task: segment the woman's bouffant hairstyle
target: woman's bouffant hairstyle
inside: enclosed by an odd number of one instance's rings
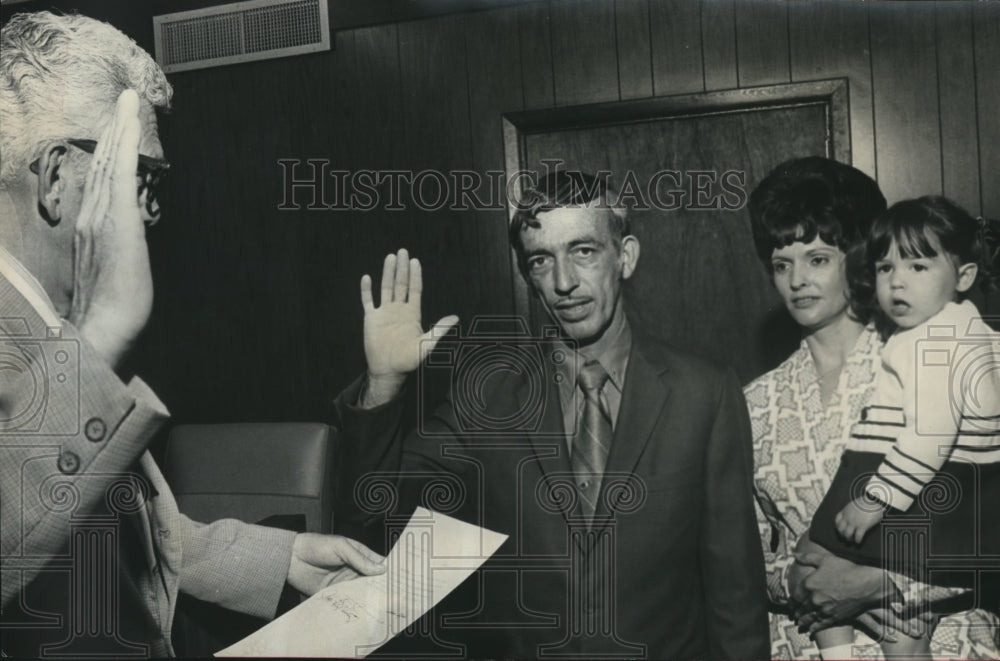
[[[829,245],[836,246],[847,255],[847,273],[859,270],[864,243],[874,219],[886,210],[886,201],[877,184],[872,178],[854,167],[824,157],[806,157],[787,161],[776,167],[752,192],[749,202],[753,239],[758,256],[769,274],[773,274],[772,257],[774,250],[788,246],[795,242],[811,243],[817,236]],[[873,316],[868,302],[860,303],[851,296],[851,313],[860,323],[868,323]]]
[[[886,209],[886,201],[875,181],[854,167],[824,157],[807,157],[787,161],[778,166],[758,185],[749,198],[749,208],[755,246],[759,258],[768,272],[772,272],[771,258],[773,251],[797,242],[810,243],[818,236],[827,243],[837,247],[846,253],[863,242],[874,219]]]

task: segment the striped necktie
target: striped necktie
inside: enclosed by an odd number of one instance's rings
[[[576,479],[582,512],[589,521],[594,515],[613,432],[610,414],[601,401],[600,393],[609,376],[597,361],[589,361],[583,365],[577,377],[577,381],[583,391],[585,399],[582,414],[573,440],[572,453],[572,466]]]

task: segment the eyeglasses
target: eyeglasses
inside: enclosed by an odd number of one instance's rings
[[[137,197],[141,197],[144,190],[146,193],[146,210],[151,219],[156,219],[160,213],[156,204],[157,196],[157,188],[162,181],[170,167],[170,163],[165,160],[139,154],[136,175],[140,180],[137,190]],[[88,153],[92,154],[96,151],[97,142],[89,139],[67,139],[67,143]],[[29,166],[31,173],[39,174],[39,159],[35,159]]]

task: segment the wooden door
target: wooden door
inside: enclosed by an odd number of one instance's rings
[[[633,208],[628,217],[641,246],[640,264],[626,288],[626,309],[647,331],[676,346],[733,366],[744,381],[761,374],[789,354],[798,343],[798,331],[782,306],[754,251],[746,202],[751,191],[774,166],[789,158],[818,154],[850,162],[846,80],[835,80],[519,113],[505,116],[508,177],[518,170],[530,170],[543,177],[550,168],[608,173]],[[529,317],[535,329],[548,320],[540,305],[533,300],[520,277],[515,275],[518,312]]]

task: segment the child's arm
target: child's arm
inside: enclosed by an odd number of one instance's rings
[[[860,544],[867,533],[881,521],[885,510],[884,504],[861,498],[856,498],[839,511],[834,520],[838,532],[845,540]]]
[[[881,521],[886,510],[890,507],[899,511],[907,511],[926,484],[931,481],[950,455],[958,435],[958,422],[952,412],[946,382],[935,387],[946,391],[931,396],[935,404],[921,407],[918,412],[916,406],[904,406],[904,413],[907,423],[897,440],[865,487],[865,496],[856,498],[845,506],[834,518],[838,533],[846,540],[860,545],[867,533]],[[935,429],[934,435],[922,434],[917,430],[916,415],[920,416],[920,429]],[[916,398],[911,388],[904,387],[904,401]]]
[[[943,346],[938,342],[927,345],[928,329],[922,326],[895,335],[888,342],[883,353],[885,372],[880,375],[879,389],[899,389],[905,425],[877,470],[865,485],[864,494],[844,507],[835,519],[839,534],[846,539],[860,544],[867,533],[878,524],[889,507],[899,511],[908,510],[924,488],[935,476],[949,457],[957,439],[964,402],[954,400],[965,393],[954,391],[948,372],[961,362],[961,356],[967,348],[967,344],[952,340]],[[941,356],[947,357],[949,364],[941,365]],[[928,360],[927,353],[933,353],[936,360]]]
[[[869,496],[899,511],[908,510],[926,484],[932,480],[948,458],[957,440],[961,412],[964,408],[963,403],[952,401],[962,393],[952,392],[950,379],[942,377],[941,365],[925,366],[923,361],[917,358],[919,335],[906,333],[906,338],[891,348],[887,346],[886,363],[899,377],[903,395],[902,402],[905,426],[873,477],[867,483],[865,491]],[[950,353],[952,365],[957,364],[959,349],[956,345]]]

